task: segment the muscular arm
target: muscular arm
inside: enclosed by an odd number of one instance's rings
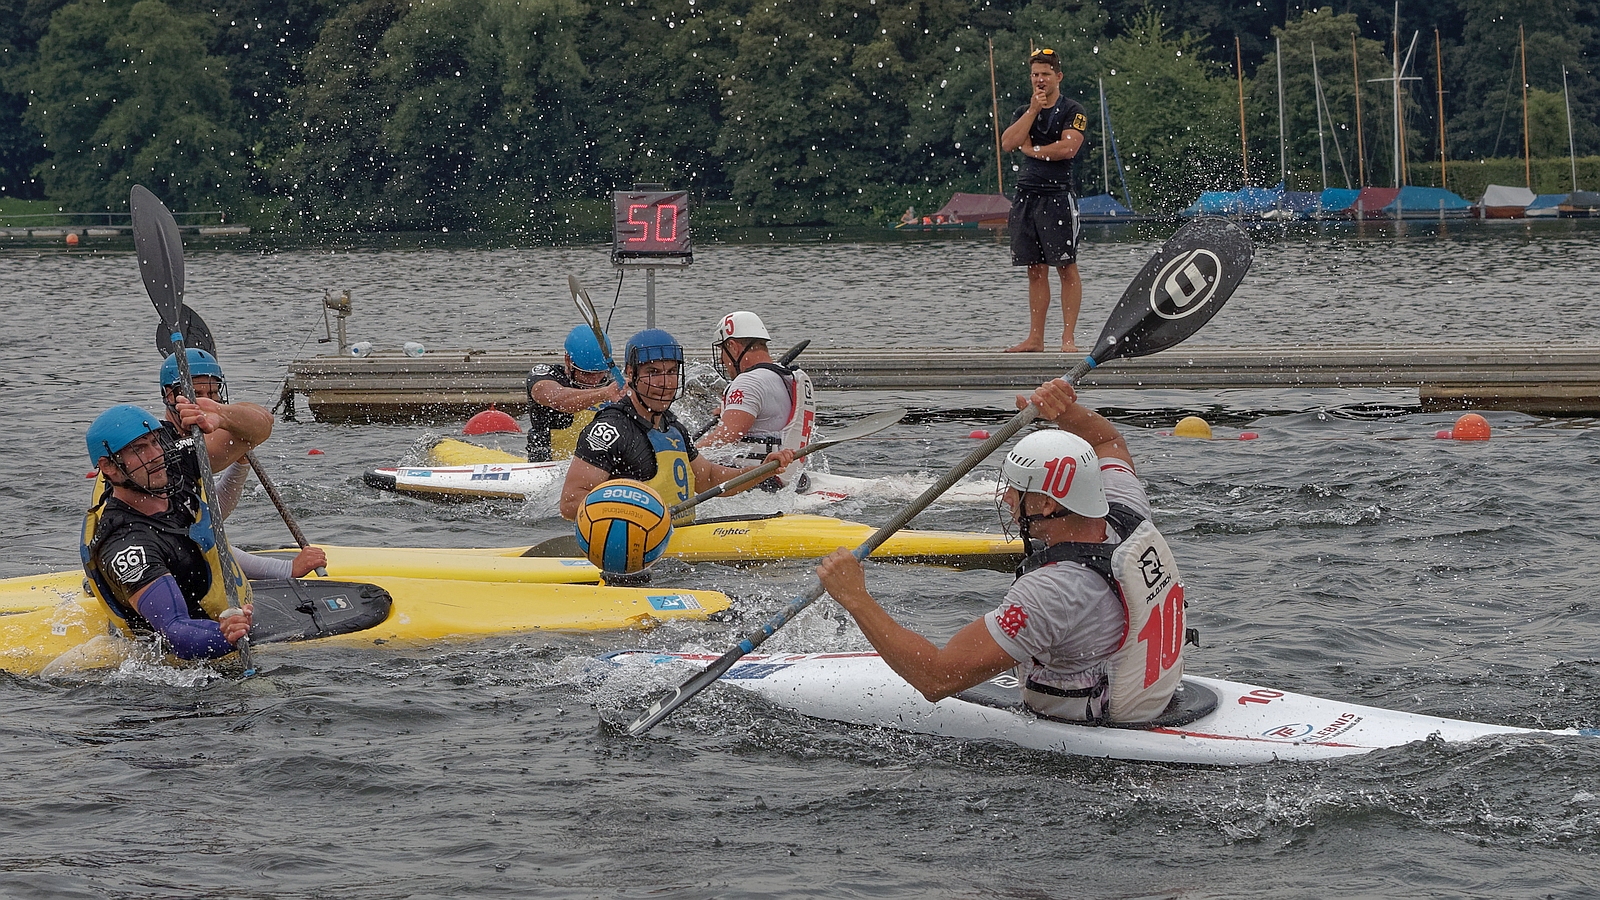
[[[724,466],[711,462],[703,455],[696,456],[691,462],[691,468],[694,474],[696,491],[702,492],[727,482],[746,472],[772,461],[782,462],[779,472],[794,460],[794,450],[782,449],[768,454],[762,463],[755,466],[740,468]],[[741,492],[761,484],[758,480],[726,493],[732,494]]]
[[[609,472],[581,459],[575,457],[571,460],[563,486],[560,499],[559,510],[563,518],[571,521],[575,520],[585,498],[592,489],[611,477]]]
[[[1001,133],[1001,146],[1004,151],[1011,151],[1023,148],[1029,141],[1029,133],[1037,116],[1039,110],[1031,107]]]
[[[726,410],[721,416],[718,424],[697,442],[697,447],[703,448],[738,442],[746,435],[755,422],[755,415],[742,410]]]
[[[179,429],[187,434],[192,426],[198,424],[204,434],[212,471],[219,471],[240,460],[252,448],[264,442],[271,434],[273,423],[271,413],[257,404],[246,402],[222,404],[203,397],[194,403],[180,397],[174,403],[179,419]]]
[[[1134,464],[1129,449],[1124,438],[1111,422],[1093,410],[1079,403],[1076,392],[1065,380],[1058,379],[1045,383],[1028,398],[1017,395],[1017,405],[1020,410],[1030,401],[1040,409],[1040,419],[1054,421],[1058,427],[1077,435],[1089,443],[1100,459],[1113,458],[1126,462],[1132,470]]]
[[[875,600],[866,589],[864,572],[859,561],[847,550],[842,548],[822,561],[817,571],[829,594],[850,613],[863,633],[890,667],[928,700],[934,702],[980,683],[1015,666],[1016,662],[994,640],[981,618],[964,627],[942,648],[896,622]]]
[[[611,382],[594,389],[566,387],[549,378],[535,382],[529,392],[530,399],[540,405],[566,413],[575,413],[601,404],[619,399],[622,395],[621,389]]]
[[[1048,161],[1058,161],[1075,157],[1084,140],[1083,133],[1072,129],[1068,129],[1064,131],[1061,139],[1048,145],[1041,145],[1035,153],[1031,147],[1025,146],[1018,148],[1027,156]]]

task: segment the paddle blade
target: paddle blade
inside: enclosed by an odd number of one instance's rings
[[[136,250],[142,278],[148,293],[163,323],[170,329],[178,325],[184,289],[184,271],[181,241],[175,219],[167,208],[152,192],[140,185],[134,185],[130,193],[130,206]]]
[[[215,341],[206,324],[197,312],[187,305],[182,304],[178,330],[182,335],[182,342],[185,347],[202,350],[216,358]],[[163,357],[169,356],[174,352],[175,346],[172,339],[172,329],[164,322],[158,322],[155,340],[156,346]]]
[[[1242,228],[1223,218],[1203,216],[1181,227],[1140,271],[1113,310],[1090,356],[1100,365],[1113,359],[1146,356],[1168,348],[1193,335],[1220,309],[1248,271],[1253,257],[1253,244]]]
[[[609,349],[604,330],[600,324],[597,311],[587,291],[576,277],[569,274],[569,289],[580,314],[593,333],[614,379],[619,387],[626,387],[622,371],[615,362]]]

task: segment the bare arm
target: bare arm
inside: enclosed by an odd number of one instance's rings
[[[1031,146],[1018,148],[1027,156],[1048,161],[1070,159],[1075,157],[1084,140],[1083,133],[1072,129],[1068,129],[1063,132],[1062,138],[1058,141],[1047,145],[1042,145],[1037,148],[1037,153]]]
[[[704,491],[725,483],[757,466],[740,468],[719,465],[710,461],[703,455],[699,455],[690,463],[695,479],[695,487],[697,491]],[[768,454],[760,465],[774,461],[780,461],[779,472],[783,471],[794,460],[794,451],[787,449],[779,449]],[[756,486],[761,482],[757,481],[730,492],[729,494],[738,493]]]
[[[179,416],[181,430],[186,432],[194,425],[199,425],[204,435],[211,467],[215,471],[219,471],[243,458],[249,450],[265,441],[271,434],[273,423],[271,413],[257,404],[246,402],[222,404],[203,397],[193,403],[180,396],[174,404]]]
[[[573,458],[570,463],[560,497],[559,511],[563,518],[571,521],[575,520],[585,498],[591,490],[611,477],[609,472],[581,459]]]
[[[841,548],[821,562],[817,571],[829,594],[851,614],[864,634],[890,667],[928,700],[934,702],[980,683],[1015,666],[1016,662],[994,640],[981,618],[965,626],[942,648],[896,622],[866,590],[864,572],[860,563],[848,550]]]
[[[529,392],[530,399],[540,405],[566,413],[573,413],[622,398],[622,390],[612,380],[597,388],[587,389],[563,386],[551,379],[544,379],[535,383]]]
[[[738,442],[746,435],[755,422],[755,415],[741,410],[725,410],[717,425],[697,442],[697,447],[702,448]]]
[[[1125,462],[1133,469],[1131,453],[1124,438],[1111,422],[1093,410],[1080,404],[1075,390],[1065,380],[1056,379],[1045,383],[1028,398],[1017,395],[1017,405],[1020,410],[1031,401],[1040,411],[1040,418],[1054,421],[1058,427],[1077,435],[1089,443],[1101,459],[1114,458]]]

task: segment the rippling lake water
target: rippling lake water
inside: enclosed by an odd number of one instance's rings
[[[1064,758],[809,720],[719,685],[642,740],[614,736],[600,721],[624,722],[669,682],[608,677],[596,654],[631,647],[725,651],[749,626],[677,624],[648,633],[529,634],[423,649],[263,648],[263,676],[242,682],[199,671],[145,667],[67,680],[1,678],[0,894],[9,897],[1059,897],[1594,896],[1600,879],[1600,745],[1591,740],[1424,743],[1329,763],[1210,769]],[[1434,440],[1455,415],[1421,412],[1406,392],[1098,392],[1086,396],[1116,414],[1186,575],[1204,643],[1190,670],[1390,708],[1522,726],[1600,725],[1600,606],[1594,600],[1600,431],[1593,419],[1487,413],[1496,435],[1486,444]],[[264,239],[188,246],[188,297],[215,333],[233,397],[272,403],[291,357],[321,350],[323,290],[352,290],[351,337],[385,345],[554,347],[575,322],[564,276],[579,274],[605,312],[616,284],[603,247],[522,248],[488,237],[286,245]],[[1597,341],[1600,228],[1588,222],[1258,232],[1253,273],[1194,343]],[[0,577],[72,568],[87,489],[83,431],[97,411],[117,401],[157,405],[154,316],[127,244],[80,249],[0,249],[7,326],[0,334],[0,515],[8,523]],[[733,307],[761,312],[779,344],[1008,347],[1023,332],[1026,282],[995,237],[884,239],[863,233],[755,234],[702,245],[691,268],[658,276],[658,318],[693,350],[708,344],[713,319]],[[413,454],[432,428],[317,424],[303,411],[259,451],[312,540],[361,545],[507,546],[563,533],[552,498],[445,507],[373,492],[360,472]],[[823,394],[823,423],[903,403],[925,414],[874,439],[827,450],[827,465],[843,474],[941,473],[970,449],[969,432],[1005,418],[1006,393]],[[896,616],[941,641],[992,604],[1010,581],[1002,574],[874,565],[868,583]],[[1079,341],[1089,340],[1164,232],[1091,231]],[[667,565],[664,580],[722,590],[760,618],[809,585],[810,566],[797,560],[753,569]],[[824,600],[767,644],[781,651],[860,649],[866,644],[841,610]],[[289,539],[264,496],[252,488],[228,529],[243,547],[280,546]],[[994,531],[992,507],[935,505],[918,526]],[[643,276],[628,274],[611,330],[620,338],[643,325]],[[904,500],[892,490],[843,503],[835,514],[879,524]],[[1194,411],[1219,425],[1210,443],[1162,434]],[[753,510],[760,500],[730,498],[721,511]]]

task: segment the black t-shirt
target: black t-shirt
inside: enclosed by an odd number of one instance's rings
[[[607,472],[611,478],[626,478],[649,482],[657,475],[656,453],[647,435],[651,425],[636,412],[630,399],[624,398],[601,408],[580,435],[573,456]],[[670,410],[665,413],[662,430],[676,429],[680,433],[690,461],[699,455],[686,429]]]
[[[1069,159],[1045,161],[1024,155],[1017,184],[1017,190],[1041,193],[1077,192],[1076,155]],[[1059,141],[1066,130],[1087,131],[1087,117],[1084,107],[1062,93],[1054,107],[1040,111],[1030,128],[1028,145],[1044,146]],[[1022,105],[1013,114],[1013,124],[1029,110],[1029,105]]]
[[[552,460],[551,431],[570,428],[575,420],[572,414],[541,405],[532,398],[532,389],[539,381],[552,380],[565,389],[574,387],[569,374],[563,366],[539,364],[532,367],[526,379],[526,389],[529,399],[529,412],[530,426],[527,437],[527,454],[529,461],[544,462]]]
[[[211,570],[199,546],[189,535],[190,524],[194,522],[199,499],[192,491],[180,491],[169,498],[168,511],[150,517],[112,497],[107,499],[96,530],[95,551],[100,573],[111,589],[116,600],[129,611],[138,613],[129,598],[164,575],[173,575],[187,603],[192,617],[206,618],[199,602],[211,587]]]

